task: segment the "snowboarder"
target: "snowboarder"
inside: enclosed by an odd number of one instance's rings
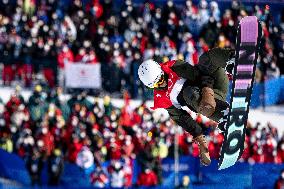
[[[220,130],[225,131],[220,122],[224,123],[225,116],[229,106],[226,100],[229,82],[229,80],[226,72],[232,72],[234,65],[234,57],[235,51],[230,49],[213,48],[200,56],[198,64],[194,66],[181,60],[173,60],[160,64],[152,60],[147,60],[139,66],[138,73],[140,80],[148,87],[154,89],[154,107],[151,109],[164,108],[168,111],[170,116],[175,122],[192,135],[199,148],[200,160],[202,164],[208,166],[211,162],[207,143],[202,131],[202,127],[197,123],[193,119],[186,111],[181,108],[182,106],[186,106],[191,110],[199,113],[215,121],[219,122],[218,126]]]

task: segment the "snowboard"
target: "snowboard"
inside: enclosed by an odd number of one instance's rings
[[[244,148],[245,135],[251,97],[255,74],[256,65],[257,61],[262,29],[257,17],[253,16],[249,16],[242,18],[239,24],[237,32],[236,47],[236,55],[234,68],[232,85],[229,109],[225,126],[224,139],[220,153],[220,156],[218,166],[218,170],[222,170],[234,165],[239,159],[242,155]]]

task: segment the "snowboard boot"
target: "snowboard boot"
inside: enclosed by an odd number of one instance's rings
[[[202,93],[201,91],[202,97],[200,103],[199,102],[198,112],[207,117],[210,117],[214,112],[216,107],[216,103],[214,97],[214,93],[213,89],[212,89],[208,87],[204,87],[203,89],[202,87]]]
[[[207,166],[210,165],[211,161],[210,157],[207,143],[204,135],[200,135],[200,136],[194,138],[194,143],[195,141],[198,145],[199,149],[199,153],[200,161],[203,165]]]

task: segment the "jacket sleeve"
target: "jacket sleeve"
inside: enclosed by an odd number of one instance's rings
[[[171,68],[178,76],[189,80],[194,82],[199,75],[199,70],[194,66],[186,62],[181,60],[177,60],[173,66]]]
[[[226,67],[226,63],[229,59],[233,57],[235,52],[233,49],[223,48],[215,48],[211,49],[207,52],[203,53],[199,58],[199,62],[197,66],[201,72],[206,74],[210,75],[210,73],[214,73],[217,69],[221,67],[224,68]]]
[[[194,138],[202,134],[202,129],[200,125],[196,123],[196,122],[186,111],[181,109],[177,109],[176,107],[172,106],[171,107],[166,109],[168,112],[172,120],[173,120],[184,129],[191,134]]]
[[[227,64],[227,61],[234,56],[234,50],[230,49],[218,48],[214,48],[210,50],[209,51],[202,54],[199,59],[199,62],[196,67],[199,69],[201,77],[201,86],[204,87],[208,87],[213,88],[216,76],[217,71],[221,68],[225,68]]]

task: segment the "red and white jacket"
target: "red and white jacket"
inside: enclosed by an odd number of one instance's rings
[[[168,75],[168,82],[167,88],[163,89],[155,89],[154,92],[154,107],[150,108],[154,110],[158,108],[168,108],[174,105],[175,107],[180,109],[181,107],[177,99],[177,97],[181,91],[186,79],[180,77],[170,68],[177,62],[174,60],[170,61],[169,61],[162,64],[161,65],[162,70]]]

